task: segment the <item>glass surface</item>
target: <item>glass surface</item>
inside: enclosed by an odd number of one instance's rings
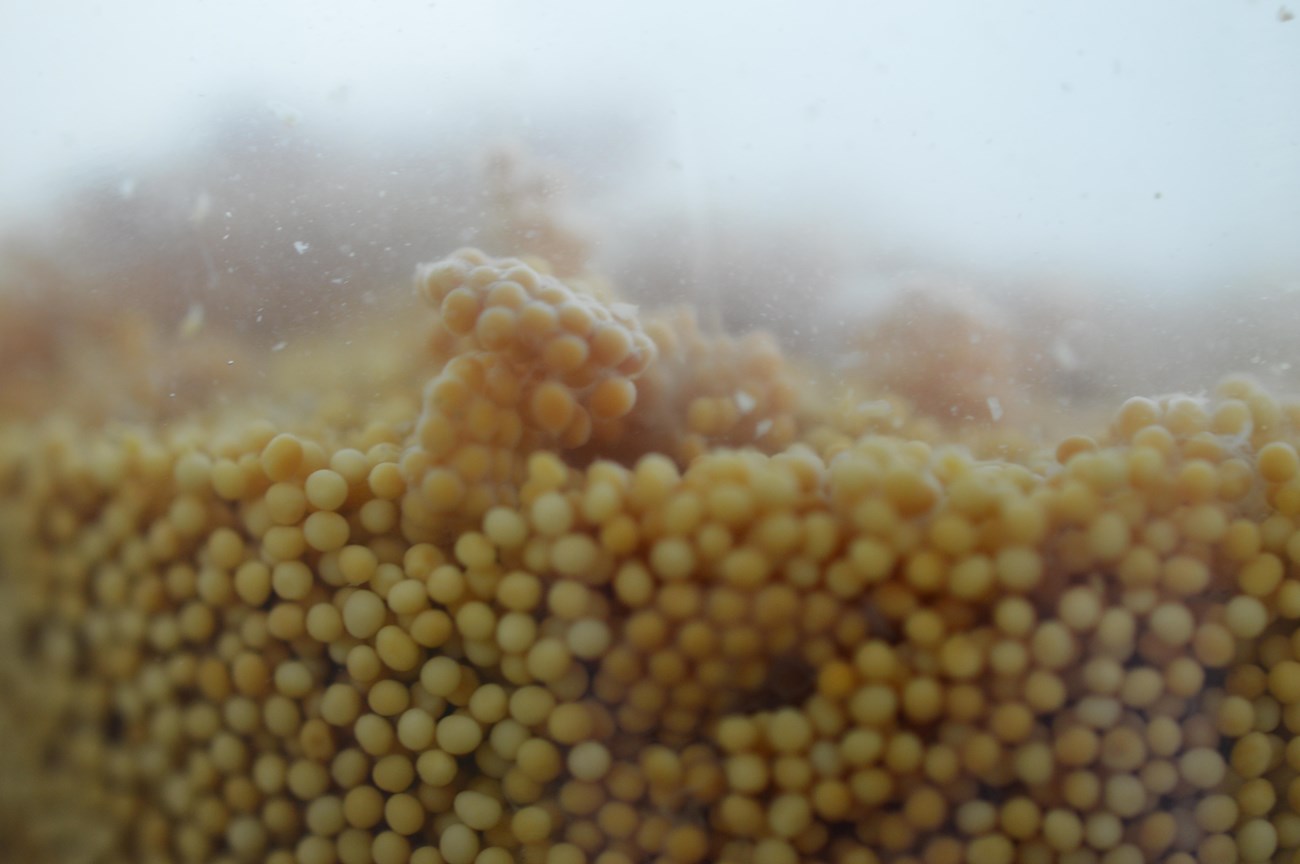
[[[234,3],[49,3],[0,6],[0,612],[0,858],[28,861],[250,861],[359,864],[945,862],[1291,862],[1300,852],[1300,400],[1300,42],[1292,8],[1278,2],[1024,3]]]

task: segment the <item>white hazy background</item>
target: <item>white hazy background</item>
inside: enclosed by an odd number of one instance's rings
[[[1085,274],[1158,291],[1216,288],[1237,279],[1295,280],[1300,271],[1300,28],[1275,0],[1160,0],[796,2],[661,0],[646,3],[477,0],[430,2],[97,2],[4,0],[0,10],[0,224],[21,226],[48,199],[82,179],[186,151],[223,107],[250,103],[313,130],[364,144],[456,128],[465,104],[482,105],[493,119],[491,129],[467,125],[466,134],[545,129],[549,122],[598,129],[611,105],[637,129],[635,188],[656,206],[696,213],[717,203],[827,224],[921,251],[953,267]],[[602,146],[623,146],[625,138],[592,136]]]

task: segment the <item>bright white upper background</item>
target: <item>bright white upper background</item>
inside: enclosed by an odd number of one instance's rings
[[[433,124],[454,126],[467,99],[491,106],[501,126],[542,127],[557,114],[599,124],[600,106],[617,105],[645,130],[643,185],[685,208],[701,199],[773,209],[799,199],[836,203],[810,217],[864,222],[945,258],[991,267],[1079,270],[1165,287],[1212,284],[1240,277],[1295,278],[1300,271],[1300,21],[1282,21],[1277,0],[1162,0],[795,2],[442,0],[434,3],[229,0],[222,2],[28,2],[6,0],[0,8],[0,219],[21,224],[24,210],[65,183],[120,163],[184,150],[211,116],[238,97],[356,136],[400,136]]]

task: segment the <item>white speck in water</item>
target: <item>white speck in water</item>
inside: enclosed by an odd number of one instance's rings
[[[848,370],[867,365],[869,359],[867,353],[863,351],[844,351],[836,354],[833,364],[833,368],[840,370]]]
[[[738,390],[734,396],[736,404],[742,414],[746,414],[752,411],[757,405],[757,400],[747,392],[743,390]]]
[[[1054,340],[1050,348],[1051,355],[1061,368],[1067,370],[1073,370],[1078,368],[1080,364],[1078,356],[1067,342],[1061,338]]]
[[[1003,410],[999,399],[994,396],[988,396],[986,401],[991,417],[995,422],[1001,419],[1003,415]]]
[[[295,241],[293,244],[294,249],[300,256],[310,249],[310,244],[303,241]]]
[[[756,424],[755,431],[756,437],[763,437],[773,428],[773,421],[769,418],[765,418]]]
[[[871,418],[878,419],[890,417],[893,413],[893,406],[886,400],[868,400],[857,405],[856,410],[866,418]]]
[[[296,108],[280,103],[273,102],[268,104],[267,107],[286,127],[292,127],[297,125],[302,119],[302,112]]]
[[[210,195],[205,191],[199,194],[196,199],[189,215],[189,221],[194,224],[200,224],[204,222],[210,213],[212,201]]]
[[[281,340],[274,344],[271,348],[271,352],[279,352],[287,347],[287,341]]]
[[[225,363],[229,366],[233,366],[236,360],[232,359],[228,359]]]
[[[201,331],[204,323],[204,307],[199,303],[192,303],[179,325],[178,332],[182,338],[191,338]]]

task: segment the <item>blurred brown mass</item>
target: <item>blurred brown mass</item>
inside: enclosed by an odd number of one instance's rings
[[[955,421],[986,420],[998,421],[1015,401],[1015,353],[1012,334],[1003,317],[969,289],[936,281],[908,284],[882,312],[869,320],[856,338],[863,374],[886,390],[901,395],[926,414]]]

